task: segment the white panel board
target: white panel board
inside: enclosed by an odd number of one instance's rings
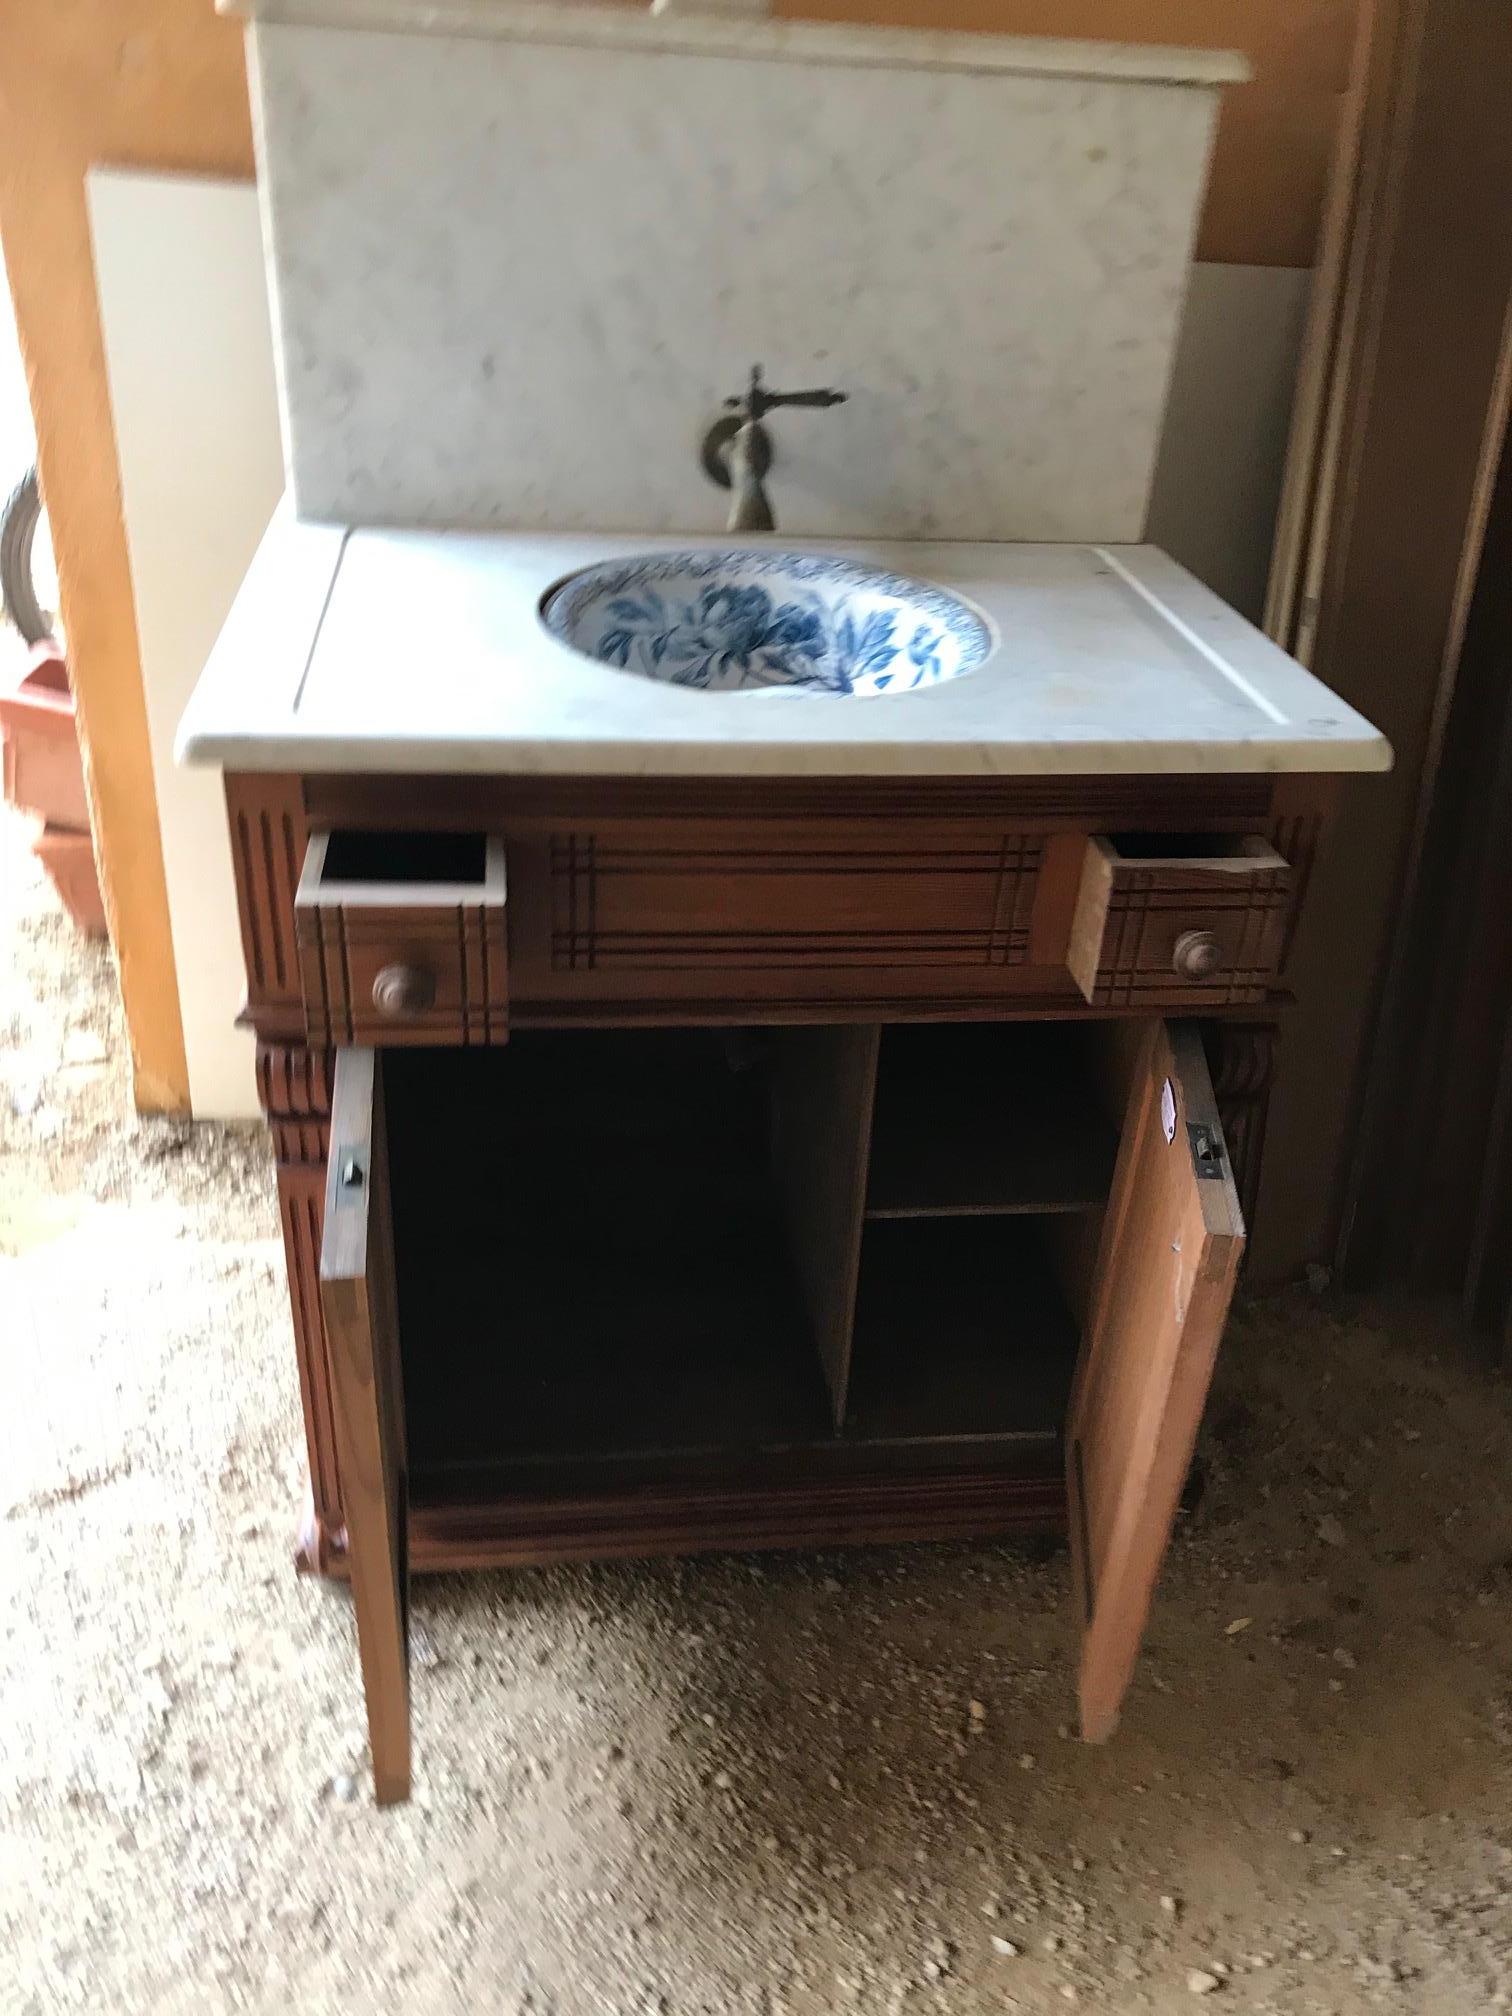
[[[233,1027],[245,986],[220,776],[175,767],[172,751],[176,723],[284,485],[257,198],[251,185],[99,168],[88,176],[97,281],[109,376],[193,1110],[200,1117],[241,1118],[256,1113],[251,1036]]]

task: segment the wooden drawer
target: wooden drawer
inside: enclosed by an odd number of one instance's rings
[[[1264,839],[1254,836],[1145,834],[1091,837],[1087,844],[1069,941],[1068,966],[1087,1002],[1098,1007],[1185,1005],[1209,1007],[1263,1002],[1278,970],[1292,890],[1289,865]]]
[[[508,1023],[505,867],[502,840],[482,834],[337,830],[311,833],[295,898],[295,938],[308,1037],[312,1046],[466,1045],[504,1042]]]

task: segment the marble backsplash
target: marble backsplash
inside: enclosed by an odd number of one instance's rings
[[[654,45],[638,17],[607,47],[485,33],[411,33],[263,19],[253,26],[262,184],[280,342],[287,457],[300,513],[355,522],[696,532],[721,529],[728,500],[699,471],[700,435],[757,359],[776,388],[832,384],[850,394],[844,407],[774,415],[772,493],[785,532],[903,538],[1124,541],[1141,536],[1218,97],[1214,83],[1024,69],[842,60],[833,34],[804,49],[787,25],[780,58]]]

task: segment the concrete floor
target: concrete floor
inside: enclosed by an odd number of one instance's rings
[[[1064,1557],[995,1545],[621,1566],[422,1583],[416,1592],[418,1797],[389,1815],[369,1803],[348,1601],[289,1570],[302,1461],[269,1161],[260,1135],[129,1120],[109,957],[76,941],[32,870],[19,821],[0,814],[0,1339],[7,1400],[0,1488],[0,2007],[7,2011],[441,2011],[608,2016],[1187,2009],[1202,1992],[1238,2012],[1468,2016],[1512,2003],[1512,1403],[1431,1312],[1295,1296],[1240,1311],[1206,1432],[1210,1488],[1176,1542],[1122,1731],[1101,1751],[1071,1737],[1074,1631]]]

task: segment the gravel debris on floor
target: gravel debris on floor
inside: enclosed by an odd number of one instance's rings
[[[422,1581],[416,1586],[416,1798],[385,1814],[372,1807],[348,1599],[290,1569],[303,1456],[275,1195],[261,1131],[131,1118],[110,955],[76,940],[28,858],[23,822],[0,816],[0,1332],[9,1428],[0,1476],[0,2011],[465,2011],[467,2016],[968,2016],[1010,2010],[1183,2011],[1196,1993],[1250,2016],[1467,2016],[1512,2006],[1512,1413],[1508,1387],[1438,1310],[1308,1288],[1239,1308],[1204,1431],[1208,1488],[1178,1532],[1120,1734],[1099,1750],[1074,1741],[1075,1624],[1064,1553],[1005,1544],[649,1562]]]

